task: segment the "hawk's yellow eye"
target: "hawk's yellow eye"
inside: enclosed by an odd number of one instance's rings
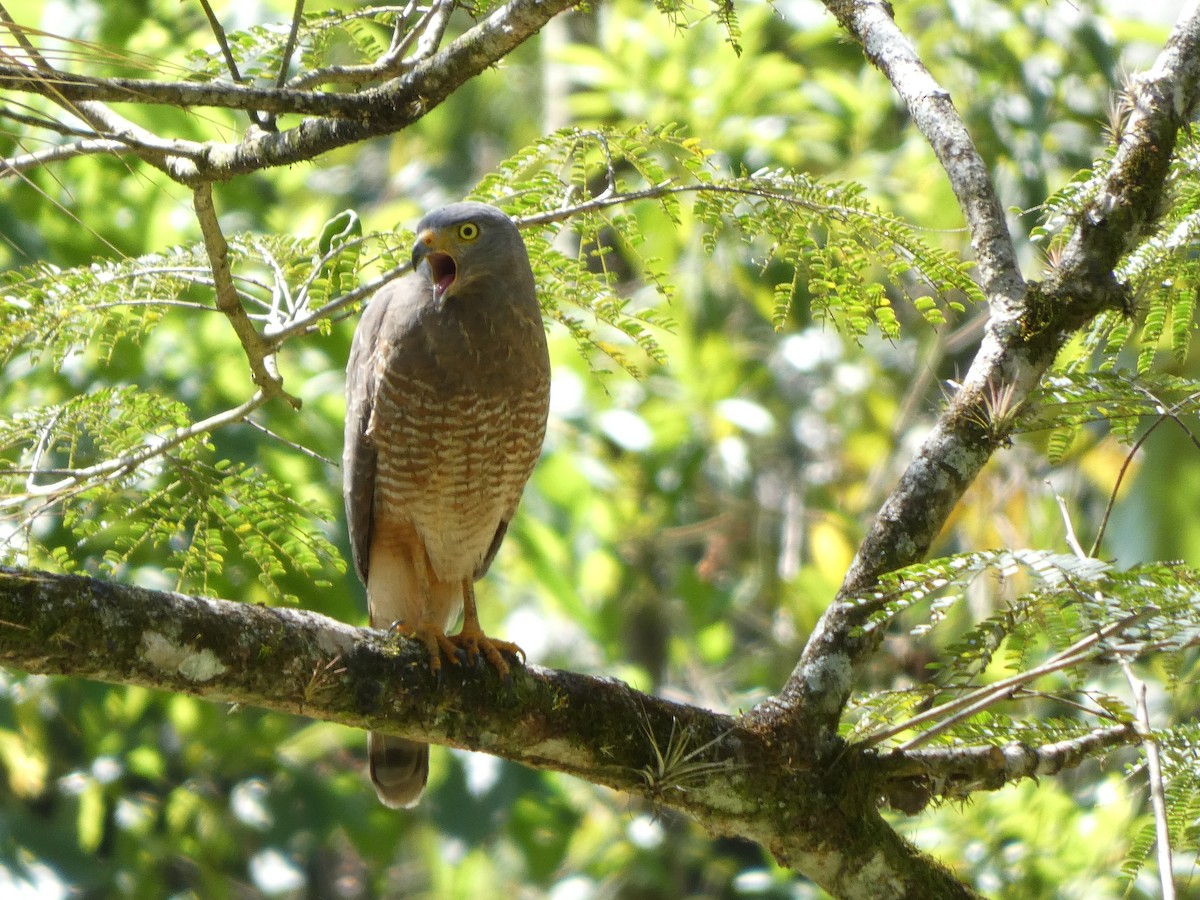
[[[474,241],[479,235],[479,228],[474,222],[467,222],[458,226],[457,233],[460,239],[467,241]]]

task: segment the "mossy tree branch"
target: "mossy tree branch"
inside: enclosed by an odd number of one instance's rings
[[[827,3],[896,86],[941,159],[966,215],[993,317],[972,369],[884,507],[780,698],[742,720],[651,697],[606,679],[530,666],[505,687],[486,672],[454,672],[435,685],[420,646],[303,612],[161,593],[74,577],[0,570],[0,660],[25,671],[69,675],[180,692],[214,701],[243,703],[489,753],[607,785],[690,814],[710,830],[762,842],[781,860],[842,897],[971,897],[970,890],[898,837],[877,813],[878,797],[915,810],[935,796],[959,796],[1068,765],[1130,739],[1123,729],[1027,754],[969,747],[961,753],[877,753],[840,744],[835,730],[858,671],[878,641],[855,630],[875,607],[854,600],[882,574],[922,558],[963,492],[1007,435],[1005,416],[1021,406],[1069,334],[1097,313],[1127,302],[1112,268],[1157,214],[1176,135],[1196,105],[1200,66],[1200,12],[1180,22],[1154,70],[1134,87],[1135,111],[1099,197],[1085,212],[1060,264],[1039,286],[1022,282],[987,173],[949,102],[903,43],[888,39],[894,26],[886,5],[876,0]],[[53,96],[66,110],[83,110],[106,152],[124,148],[206,196],[209,182],[292,162],[409,125],[578,0],[513,0],[447,47],[382,85],[352,94],[124,83],[63,77],[36,67],[0,67],[0,86]],[[156,137],[103,107],[101,101],[130,100],[186,106],[194,102],[310,117],[279,133],[255,130],[238,143],[202,143]],[[102,148],[85,136],[76,153]]]
[[[518,669],[507,686],[484,668],[466,671],[451,667],[438,685],[419,643],[349,626],[309,611],[246,604],[149,590],[80,577],[0,568],[0,662],[28,672],[66,675],[177,692],[216,702],[244,704],[486,752],[534,767],[567,773],[691,815],[711,832],[743,836],[767,846],[780,862],[808,875],[840,897],[966,897],[974,895],[941,866],[899,838],[876,811],[879,796],[910,796],[923,763],[906,764],[900,754],[849,750],[832,765],[798,756],[747,721],[643,694],[616,680],[532,666]],[[928,764],[960,794],[966,783],[997,788],[1015,768],[987,767],[981,751],[961,755],[961,778],[954,778],[952,753]]]

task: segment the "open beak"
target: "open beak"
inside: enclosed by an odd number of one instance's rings
[[[441,299],[455,282],[457,275],[457,266],[452,256],[438,247],[437,235],[434,231],[427,229],[418,235],[412,253],[412,264],[415,272],[423,261],[428,267],[428,276],[433,286],[435,297]]]

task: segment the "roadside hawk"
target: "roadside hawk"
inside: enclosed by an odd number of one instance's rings
[[[473,586],[493,561],[541,449],[548,415],[550,368],[544,329],[526,248],[514,223],[497,208],[467,201],[431,212],[418,223],[411,275],[385,286],[368,304],[354,336],[347,368],[344,493],[354,564],[367,589],[371,626],[396,629],[420,639],[429,650],[431,667],[438,672],[443,652],[453,662],[474,662],[481,654],[503,677],[509,668],[502,654],[520,655],[517,645],[488,638],[479,625]],[[371,732],[369,736],[369,775],[383,804],[394,807],[415,806],[427,782],[428,745]],[[465,617],[459,635],[445,635],[462,609]]]

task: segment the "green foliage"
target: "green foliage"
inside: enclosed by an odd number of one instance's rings
[[[191,285],[208,277],[207,260],[202,248],[172,249],[162,253],[108,263],[103,261],[67,270],[44,264],[2,273],[0,283],[4,305],[0,320],[0,361],[10,364],[14,355],[24,350],[31,365],[61,365],[68,356],[88,346],[102,359],[110,359],[116,344],[123,338],[138,340],[174,305],[187,303],[183,298]]]
[[[888,624],[901,612],[937,593],[938,597],[931,604],[931,613],[926,622],[918,626],[917,633],[923,634],[943,621],[951,605],[963,599],[963,590],[982,574],[988,573],[1007,580],[1025,569],[1035,578],[1053,588],[1095,577],[1109,569],[1108,565],[1099,560],[1036,550],[999,550],[978,552],[917,564],[884,576],[877,587],[869,596],[858,598],[857,602],[877,607],[860,631],[865,632]]]
[[[724,29],[728,42],[735,52],[740,54],[742,50],[739,41],[741,34],[737,11],[733,0],[709,0],[707,14],[703,7],[699,10],[688,0],[655,0],[655,5],[676,28],[686,28],[693,24],[695,15],[699,12],[701,17],[711,15]]]
[[[1167,181],[1168,201],[1152,232],[1137,236],[1138,240],[1116,269],[1116,277],[1129,291],[1130,305],[1126,310],[1105,312],[1088,325],[1078,348],[1061,361],[1066,368],[1094,367],[1106,372],[1131,363],[1138,376],[1149,375],[1164,356],[1180,367],[1188,360],[1195,328],[1195,303],[1200,284],[1200,262],[1193,251],[1200,229],[1200,147],[1194,134],[1182,133],[1178,152],[1172,162]],[[1111,151],[1093,167],[1079,172],[1073,180],[1051,198],[1043,208],[1044,224],[1034,229],[1031,238],[1049,248],[1047,252],[1053,258],[1073,233],[1073,224],[1088,207],[1106,177],[1111,161]]]
[[[638,371],[616,342],[594,336],[561,306],[564,302],[589,310],[598,320],[637,345],[654,363],[665,361],[649,326],[669,327],[653,307],[611,297],[614,287],[633,276],[669,303],[676,292],[659,259],[640,256],[643,224],[619,210],[635,200],[655,200],[665,217],[662,227],[677,229],[689,222],[710,254],[730,233],[762,255],[754,261],[761,276],[781,264],[788,276],[773,285],[772,323],[782,329],[798,294],[806,295],[814,318],[825,320],[850,337],[861,338],[874,325],[886,339],[899,338],[899,321],[883,284],[891,283],[931,325],[945,324],[944,308],[962,312],[964,299],[981,299],[964,260],[925,243],[910,226],[864,202],[858,186],[817,182],[801,174],[774,170],[740,175],[719,172],[701,143],[672,129],[635,128],[628,131],[569,129],[543,139],[505,163],[476,189],[476,196],[495,202],[509,201],[513,210],[534,222],[548,222],[541,234],[527,236],[549,311],[583,343],[596,346],[633,373]],[[570,217],[574,259],[555,248],[560,226]],[[609,258],[616,246],[623,252],[615,265]],[[633,271],[621,271],[620,263],[636,265]]]
[[[393,30],[399,28],[401,35],[416,25],[417,17],[404,15],[398,7],[368,7],[359,9],[307,12],[301,16],[296,33],[296,54],[290,62],[304,72],[335,64],[342,65],[362,65],[377,59],[386,53]],[[226,31],[227,46],[244,80],[274,83],[278,77],[285,49],[290,37],[290,28],[253,25],[245,30]],[[211,53],[211,49],[196,48],[187,55],[194,76],[205,81],[228,77],[227,64],[223,55]]]
[[[73,570],[86,560],[107,577],[120,577],[131,564],[154,558],[174,580],[174,588],[207,593],[209,575],[244,560],[271,597],[296,601],[295,595],[284,596],[277,579],[286,570],[317,574],[329,566],[342,567],[340,555],[318,528],[310,510],[293,501],[287,488],[268,474],[225,460],[213,460],[213,446],[190,424],[184,405],[135,387],[102,388],[56,405],[25,410],[0,423],[0,447],[8,464],[5,487],[8,527],[6,556],[37,567],[57,564]],[[57,518],[56,527],[48,536],[42,526],[47,517]],[[75,551],[69,556],[59,551],[70,544]],[[319,576],[314,584],[329,583]]]
[[[1179,421],[1191,413],[1200,399],[1200,381],[1161,372],[1138,374],[1116,370],[1083,371],[1070,369],[1047,376],[1018,418],[1017,430],[1027,432],[1050,431],[1048,454],[1051,461],[1057,463],[1063,459],[1082,427],[1102,423],[1125,444],[1133,443],[1142,424],[1171,417]]]
[[[1148,564],[1121,571],[1099,560],[1039,551],[1002,550],[938,559],[886,576],[877,593],[862,602],[885,603],[866,627],[881,628],[926,600],[930,608],[911,631],[922,636],[948,619],[948,612],[982,576],[1003,583],[1029,583],[1029,587],[942,649],[926,683],[862,698],[854,704],[850,739],[869,743],[904,736],[903,747],[932,742],[945,746],[1020,743],[1036,747],[1082,738],[1100,727],[1133,723],[1130,706],[1095,682],[1095,663],[1115,655],[1153,667],[1158,662],[1174,670],[1173,659],[1192,656],[1200,630],[1200,613],[1194,601],[1200,584],[1200,571],[1176,564]],[[1162,728],[1154,734],[1162,752],[1171,843],[1177,852],[1195,852],[1200,845],[1195,813],[1200,806],[1200,778],[1196,777],[1196,725],[1186,721]],[[1133,840],[1121,872],[1133,881],[1151,852],[1158,837],[1152,822],[1144,824]],[[903,725],[920,714],[920,724]]]
[[[1194,723],[1185,723],[1163,734],[1155,734],[1158,743],[1163,776],[1164,798],[1166,802],[1168,837],[1173,848],[1193,848],[1200,845],[1200,728]],[[1133,837],[1128,854],[1121,867],[1122,875],[1127,884],[1133,883],[1154,852],[1158,837],[1154,821],[1144,821]],[[1130,774],[1139,777],[1145,777],[1145,761],[1127,766]]]
[[[1061,679],[1057,689],[1072,694],[1083,689],[1093,661],[1116,652],[1134,659],[1188,651],[1200,632],[1200,613],[1192,602],[1200,582],[1200,573],[1183,565],[1150,564],[1119,571],[1099,559],[1031,550],[1004,550],[978,552],[934,560],[884,576],[878,591],[860,601],[878,607],[863,630],[883,628],[918,603],[929,601],[929,610],[911,630],[922,637],[949,620],[950,611],[982,577],[1006,586],[1031,582],[1031,586],[941,649],[929,683],[914,688],[915,702],[930,703],[939,695],[987,686],[1000,672],[1031,673],[1023,689],[1043,675]],[[855,731],[868,736],[872,728],[895,721],[890,711],[883,715],[866,703]],[[1043,723],[1052,730],[1053,724],[1039,718],[1025,724],[1035,732]],[[954,728],[943,732],[943,740],[966,739]],[[1112,715],[1112,702],[1099,702],[1102,718]],[[1006,728],[993,731],[993,740],[1005,740]],[[894,707],[895,697],[883,695],[886,706]],[[1039,694],[1054,698],[1056,689],[1045,689]],[[1042,742],[1056,740],[1048,731]]]

